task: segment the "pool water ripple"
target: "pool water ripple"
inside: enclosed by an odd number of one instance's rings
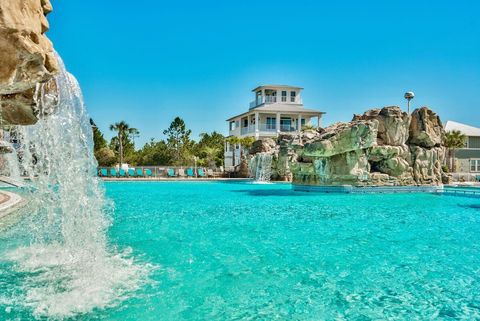
[[[372,320],[471,320],[480,319],[480,226],[479,199],[419,194],[345,195],[292,192],[290,185],[267,185],[181,182],[177,183],[125,183],[107,183],[107,195],[115,201],[114,223],[109,231],[109,241],[120,249],[131,247],[135,256],[157,268],[151,274],[153,282],[147,284],[121,306],[111,307],[88,315],[78,316],[78,320]],[[0,288],[14,287],[20,276],[8,270],[8,263],[1,261]],[[4,312],[7,307],[0,299],[0,319],[29,315],[29,311]],[[8,247],[8,238],[0,238],[0,251]],[[14,236],[15,228],[7,233]]]

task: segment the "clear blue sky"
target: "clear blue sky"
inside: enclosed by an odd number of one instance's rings
[[[182,117],[193,131],[195,139],[200,132],[216,130],[226,134],[227,125],[224,119],[246,110],[253,97],[250,90],[261,83],[289,84],[305,87],[303,98],[306,107],[325,111],[324,124],[350,119],[353,113],[359,113],[369,108],[390,105],[406,106],[402,94],[409,89],[415,92],[414,107],[428,105],[440,114],[443,120],[451,119],[480,127],[480,1],[474,1],[229,1],[209,0],[193,1],[51,0],[55,10],[49,17],[51,29],[48,34],[70,71],[79,79],[90,114],[108,138],[111,134],[107,125],[122,119],[140,130],[141,136],[137,141],[138,146],[152,138],[163,138],[162,132],[176,115]]]

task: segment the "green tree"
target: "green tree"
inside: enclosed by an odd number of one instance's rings
[[[94,153],[102,148],[108,147],[107,146],[107,142],[103,135],[99,129],[96,125],[92,118],[90,118],[90,122],[92,129],[93,133],[94,149]]]
[[[162,140],[156,143],[152,137],[150,142],[145,144],[141,150],[137,151],[138,161],[137,159],[139,165],[171,165],[173,161],[173,156],[166,142]]]
[[[132,148],[134,153],[134,145],[131,139],[131,135],[138,135],[139,131],[135,128],[130,127],[125,121],[121,121],[114,124],[110,125],[110,130],[117,132],[117,136],[112,139],[110,145],[112,149],[118,151],[119,161],[120,164],[123,164],[124,160],[124,148],[128,148],[129,152]]]
[[[467,137],[459,131],[457,130],[446,132],[444,144],[448,151],[449,166],[451,172],[455,172],[455,152],[456,150],[465,146]]]
[[[169,127],[169,128],[163,131],[163,134],[167,136],[167,143],[168,147],[172,150],[173,154],[173,160],[175,165],[182,165],[191,160],[192,156],[192,151],[194,144],[190,138],[191,130],[187,129],[184,121],[180,117],[176,117],[172,122]]]
[[[200,138],[199,142],[195,145],[195,156],[199,157],[199,164],[207,165],[213,167],[214,165],[219,166],[223,165],[224,153],[224,147],[225,137],[221,134],[214,131],[210,134],[208,133],[204,133],[200,134]]]

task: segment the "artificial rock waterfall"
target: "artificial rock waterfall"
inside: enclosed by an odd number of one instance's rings
[[[445,154],[443,143],[445,133],[439,116],[427,107],[417,109],[410,115],[395,106],[369,110],[361,115],[354,115],[352,121],[336,123],[326,128],[304,131],[300,134],[281,134],[276,140],[266,139],[255,142],[250,153],[271,153],[273,157],[272,166],[272,178],[278,180],[290,180],[297,184],[316,185],[392,186],[417,185],[436,185],[448,181],[448,177],[442,170]]]

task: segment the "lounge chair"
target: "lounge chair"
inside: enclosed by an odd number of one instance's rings
[[[476,175],[476,181],[479,182],[480,182],[480,175]]]
[[[197,171],[198,176],[201,177],[206,177],[206,176],[205,172],[203,168],[198,168]]]
[[[110,173],[109,171],[110,177],[117,177],[117,172],[115,168],[110,168]]]
[[[143,174],[143,170],[139,168],[137,169],[136,170],[136,174],[138,177],[142,177],[144,176]]]
[[[129,177],[133,177],[137,176],[135,174],[135,170],[130,168],[129,170],[128,168],[128,175]]]
[[[99,170],[99,176],[103,177],[107,177],[108,176],[108,172],[107,169],[103,168]]]
[[[179,168],[181,169],[178,169],[178,176],[181,177],[185,178],[186,177],[185,170],[183,168]]]
[[[194,172],[192,168],[187,168],[186,172],[188,177],[194,177]]]
[[[122,177],[126,177],[126,173],[124,169],[119,169],[119,176]]]
[[[213,177],[215,176],[213,170],[212,169],[208,169],[207,172],[208,176]]]
[[[173,168],[169,168],[168,167],[167,172],[168,177],[173,177],[177,176],[175,174],[175,172]]]
[[[153,175],[152,176],[152,171],[149,169],[145,169],[145,176],[148,177],[152,177]]]

